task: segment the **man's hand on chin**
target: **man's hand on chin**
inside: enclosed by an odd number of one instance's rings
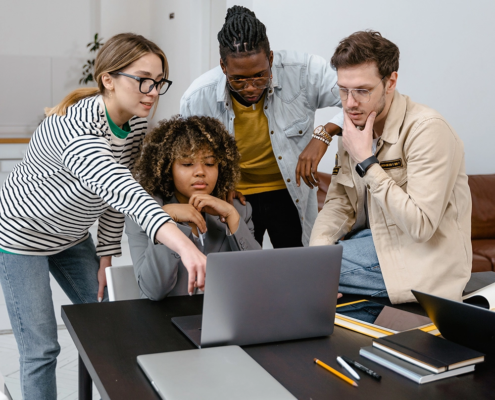
[[[342,142],[345,149],[354,160],[358,163],[360,163],[372,156],[373,128],[376,115],[374,111],[368,116],[364,129],[360,130],[355,126],[346,112],[344,112],[344,124],[342,136]]]

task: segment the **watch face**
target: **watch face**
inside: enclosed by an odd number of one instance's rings
[[[323,132],[324,131],[324,127],[321,125],[317,127],[316,127],[314,131],[314,133],[319,134]]]
[[[364,177],[367,171],[371,166],[372,165],[376,163],[379,163],[379,160],[375,157],[377,156],[372,156],[365,160],[361,163],[356,164],[356,168],[355,166],[356,172],[361,176],[359,177]]]
[[[366,170],[364,170],[360,164],[357,164],[355,168],[357,173],[358,173],[360,177],[364,177],[364,176],[366,172]]]

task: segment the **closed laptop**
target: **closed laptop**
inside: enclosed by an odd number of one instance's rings
[[[223,346],[225,347],[180,351],[138,356],[137,361],[162,399],[171,400],[194,400],[198,399],[209,400],[295,400],[294,396],[238,346]]]

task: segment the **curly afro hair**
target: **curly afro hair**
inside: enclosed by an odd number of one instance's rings
[[[160,121],[157,127],[145,136],[140,155],[133,172],[136,179],[149,194],[159,196],[165,199],[170,198],[174,193],[174,185],[172,173],[172,165],[177,158],[193,157],[202,150],[212,150],[218,164],[218,180],[211,195],[225,200],[228,191],[233,190],[240,177],[239,163],[240,155],[236,146],[235,140],[227,131],[222,123],[215,118],[203,116],[193,116],[186,118],[176,115],[170,119]]]

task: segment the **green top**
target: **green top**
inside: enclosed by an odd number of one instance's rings
[[[118,127],[112,120],[109,115],[107,110],[105,106],[106,115],[109,123],[109,126],[111,130],[114,135],[121,139],[123,139],[127,138],[128,134],[131,130],[130,126],[128,122],[125,122],[122,128]]]
[[[13,254],[17,254],[15,253],[14,253],[4,250],[0,248],[0,253]]]

